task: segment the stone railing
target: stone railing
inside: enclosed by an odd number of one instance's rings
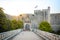
[[[6,40],[18,34],[22,31],[22,29],[19,29],[15,30],[6,32],[0,33],[0,40]]]
[[[34,29],[36,30],[33,31],[39,35],[41,35],[45,37],[50,40],[60,40],[60,35],[58,35],[51,33],[39,30]]]

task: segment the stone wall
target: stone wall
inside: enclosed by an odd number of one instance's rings
[[[60,13],[54,13],[56,14],[52,14],[50,15],[51,19],[50,22],[52,27],[54,31],[56,31],[60,30]]]

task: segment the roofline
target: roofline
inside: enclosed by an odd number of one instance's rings
[[[60,13],[50,13],[53,14],[60,14]]]

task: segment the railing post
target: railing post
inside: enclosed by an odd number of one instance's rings
[[[2,40],[4,36],[3,34],[0,34],[0,40]]]

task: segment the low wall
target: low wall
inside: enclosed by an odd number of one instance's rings
[[[0,40],[6,40],[16,35],[22,31],[22,29],[19,29],[15,30],[6,32],[0,33]]]
[[[43,35],[42,36],[47,38],[45,39],[56,40],[60,40],[60,35],[58,35],[51,33],[39,30],[34,30],[35,33],[39,35]]]

